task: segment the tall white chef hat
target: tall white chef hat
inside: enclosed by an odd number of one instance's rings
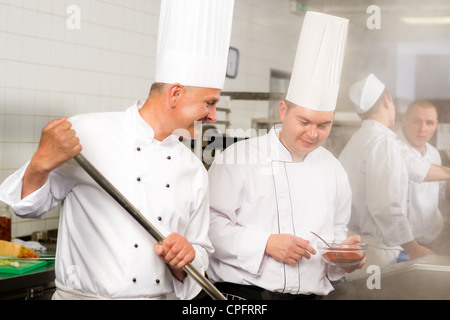
[[[170,83],[179,83],[183,85],[223,89],[227,64],[233,14],[234,0],[162,0],[161,4],[157,48],[155,76],[155,82]]]
[[[361,114],[366,112],[370,110],[381,96],[385,88],[385,84],[380,81],[374,74],[370,73],[368,76],[360,80],[351,86],[349,92],[349,96],[351,100],[355,105],[356,111]]]
[[[339,90],[340,78],[344,56],[348,27],[348,19],[338,17],[320,13],[308,11],[305,16],[297,49],[294,65],[286,98],[289,101],[297,105],[319,111],[331,111],[335,110]]]

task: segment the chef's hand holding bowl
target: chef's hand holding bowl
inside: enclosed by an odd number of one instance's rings
[[[362,267],[366,261],[365,254],[367,250],[367,244],[362,242],[361,241],[361,237],[358,235],[353,235],[342,242],[338,244],[334,243],[330,244],[332,248],[329,247],[324,244],[319,243],[318,247],[323,260],[328,264],[342,268],[345,272],[349,273],[353,271]]]

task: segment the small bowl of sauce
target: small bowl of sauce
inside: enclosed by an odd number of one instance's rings
[[[368,246],[366,243],[348,244],[342,244],[330,243],[331,248],[325,245],[326,244],[318,243],[318,248],[322,258],[325,262],[335,266],[353,266],[358,265],[365,256]]]

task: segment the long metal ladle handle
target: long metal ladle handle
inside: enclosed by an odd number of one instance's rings
[[[128,201],[93,165],[80,153],[74,158],[78,163],[97,183],[121,205],[143,228],[150,233],[157,242],[163,241],[165,237]],[[187,264],[183,270],[196,281],[211,298],[215,300],[227,300],[221,292],[203,275],[194,267],[190,264]]]

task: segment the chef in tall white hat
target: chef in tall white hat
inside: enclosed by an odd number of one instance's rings
[[[168,132],[163,132],[163,136],[178,129],[188,129],[190,136],[194,138],[194,122],[216,122],[215,104],[219,101],[221,91],[224,85],[231,32],[234,0],[197,0],[193,1],[163,0],[161,4],[161,8],[156,57],[154,91],[155,93],[166,92],[171,96],[167,118],[161,120]],[[165,110],[153,109],[161,116]],[[151,93],[149,104],[153,101]]]
[[[358,236],[347,238],[347,224],[350,218],[351,192],[346,173],[335,157],[321,145],[330,133],[339,89],[339,82],[344,56],[348,24],[348,19],[308,11],[304,19],[290,84],[286,99],[280,102],[280,116],[282,123],[273,127],[268,134],[233,144],[217,157],[209,170],[211,211],[210,238],[216,250],[212,256],[208,275],[224,293],[248,299],[306,299],[328,294],[333,288],[329,280],[335,280],[363,264],[363,260],[346,270],[326,266],[318,252],[318,241],[310,231],[314,231],[333,243],[345,241],[352,244],[360,241]],[[240,159],[237,163],[228,159]]]
[[[161,9],[156,58],[155,82],[168,83],[179,83],[186,86],[204,87],[218,89],[223,89],[227,64],[231,31],[231,24],[233,13],[233,0],[202,0],[186,1],[166,0],[161,2]]]
[[[146,101],[138,101],[124,111],[84,114],[65,119],[54,120],[43,129],[40,144],[33,158],[0,186],[0,200],[10,204],[18,216],[26,218],[40,218],[62,200],[58,233],[58,249],[56,257],[56,288],[55,299],[167,299],[171,298],[190,299],[200,293],[201,287],[183,271],[183,267],[190,262],[200,272],[206,271],[209,254],[214,250],[208,237],[209,217],[208,180],[206,171],[200,160],[182,143],[174,132],[179,128],[193,136],[195,121],[215,121],[215,108],[223,85],[230,38],[233,8],[233,0],[162,0],[156,66],[155,82]],[[71,159],[82,150],[85,157],[166,237],[162,243],[158,243],[120,206]]]
[[[333,16],[312,12],[307,12],[298,44],[297,52],[286,99],[280,102],[279,111],[283,126],[279,133],[280,138],[291,153],[294,161],[302,161],[307,154],[321,145],[330,133],[337,101],[341,73],[344,57],[348,25],[348,20]],[[298,116],[285,117],[291,109],[295,112],[302,112],[307,120],[310,115],[315,117],[314,122],[310,125],[310,121],[304,121],[304,126],[296,126],[295,120]]]

